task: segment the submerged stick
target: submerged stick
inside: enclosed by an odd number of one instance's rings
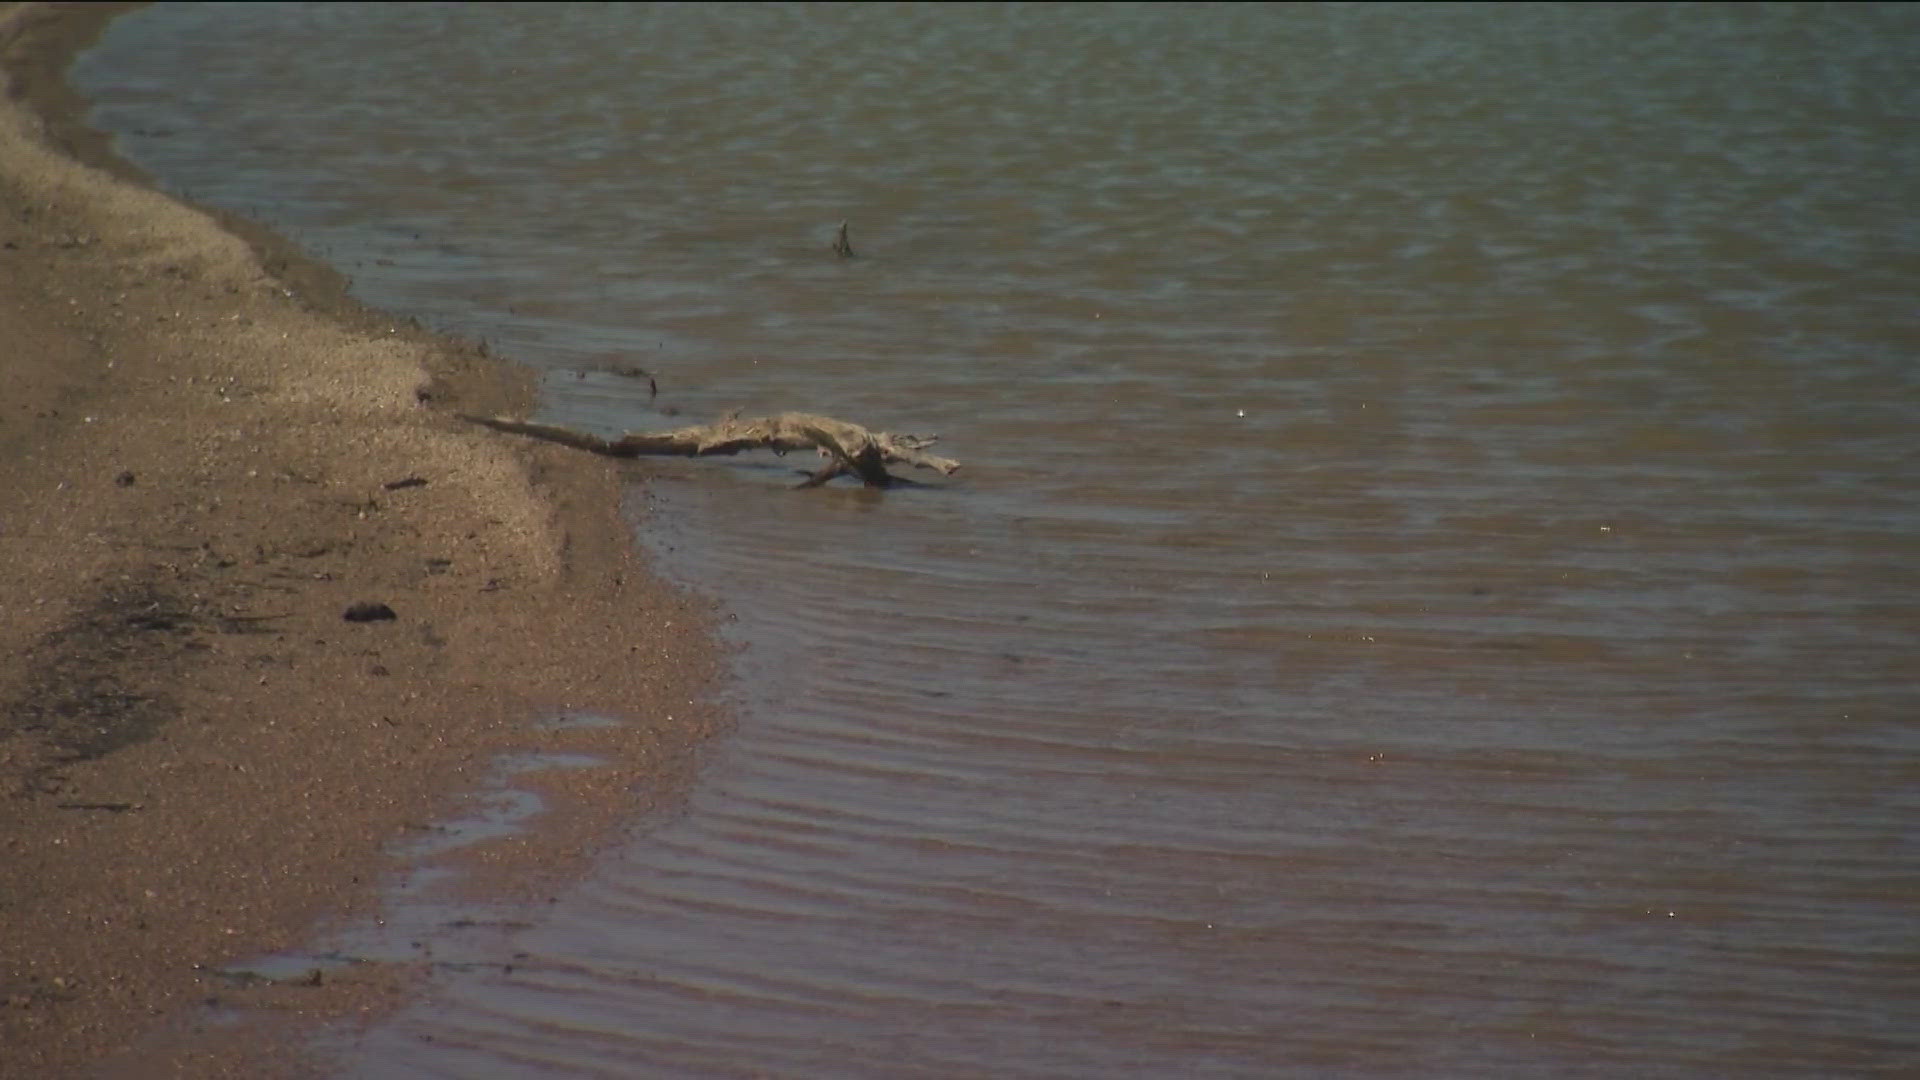
[[[611,457],[733,455],[746,450],[767,449],[779,454],[795,450],[815,449],[828,461],[798,486],[815,487],[844,474],[856,476],[869,486],[885,487],[899,479],[887,472],[887,465],[906,465],[951,475],[960,468],[959,462],[924,452],[938,437],[876,432],[842,420],[814,414],[791,412],[744,420],[733,412],[711,423],[662,431],[629,433],[613,440],[565,428],[502,417],[484,417],[462,414],[461,418],[499,431],[524,435]]]

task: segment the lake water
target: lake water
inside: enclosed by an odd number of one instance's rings
[[[1682,6],[498,6],[161,4],[120,18],[76,73],[123,152],[173,189],[271,224],[354,276],[361,297],[545,370],[544,419],[608,432],[789,407],[943,437],[965,471],[918,489],[789,491],[796,462],[769,457],[635,466],[632,517],[663,571],[716,598],[738,651],[728,692],[739,715],[682,807],[643,828],[493,952],[348,1048],[346,1077],[1892,1076],[1920,1071],[1920,7]],[[607,369],[626,363],[655,372],[661,397]],[[844,219],[859,257],[829,250]]]

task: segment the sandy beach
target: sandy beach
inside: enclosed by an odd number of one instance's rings
[[[443,813],[505,750],[562,748],[605,756],[608,766],[535,778],[551,809],[534,831],[462,854],[469,888],[530,897],[575,873],[613,825],[684,780],[691,749],[715,721],[700,699],[714,666],[703,606],[660,585],[636,559],[621,516],[618,466],[557,447],[523,443],[458,422],[454,412],[525,414],[532,380],[463,343],[436,338],[351,303],[338,277],[243,223],[221,222],[151,191],[86,128],[59,73],[116,8],[27,4],[0,6],[0,54],[9,88],[0,118],[0,497],[0,1077],[290,1075],[306,1067],[289,1048],[320,1021],[376,1016],[402,999],[416,972],[373,964],[311,984],[237,985],[212,971],[224,962],[295,946],[332,920],[373,911],[393,838]],[[284,1021],[210,1030],[193,1019],[210,998]],[[624,727],[536,730],[534,720],[583,709],[626,719]],[[384,605],[395,617],[351,622],[344,614],[356,604]]]

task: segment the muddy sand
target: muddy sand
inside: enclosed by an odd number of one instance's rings
[[[396,869],[384,850],[410,829],[446,816],[503,751],[535,749],[598,753],[611,764],[534,778],[551,808],[534,831],[462,853],[465,888],[533,898],[579,870],[616,825],[685,781],[690,750],[714,720],[700,700],[715,667],[703,606],[660,585],[637,559],[620,515],[620,465],[464,425],[454,412],[525,414],[533,381],[466,345],[418,332],[346,300],[338,278],[245,222],[221,221],[152,192],[86,128],[60,74],[115,8],[0,4],[0,52],[9,92],[0,106],[0,799],[0,1077],[255,1075],[308,1071],[299,1048],[318,1023],[376,1017],[403,999],[420,973],[403,965],[363,965],[308,982],[244,986],[216,973],[221,964],[297,946],[333,921],[377,913],[378,885]],[[540,730],[534,722],[573,710],[610,714],[627,725]],[[232,1027],[200,1021],[211,998],[261,1019]],[[343,615],[357,603],[385,605],[395,617],[352,622]]]

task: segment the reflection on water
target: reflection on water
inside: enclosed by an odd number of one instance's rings
[[[954,482],[897,492],[786,490],[800,462],[772,458],[636,467],[632,518],[657,561],[735,615],[738,726],[679,813],[625,847],[499,950],[524,961],[447,976],[431,999],[355,1043],[351,1076],[702,1076],[1825,1075],[1920,1068],[1910,972],[1920,884],[1920,695],[1909,672],[1919,641],[1920,251],[1919,20],[1908,8],[1430,7],[167,7],[124,17],[78,72],[126,152],[178,190],[261,217],[343,265],[366,297],[547,367],[545,417],[609,431],[702,418],[730,407],[815,409],[898,430],[939,430],[968,469]],[[839,220],[851,220],[859,259],[827,250]],[[607,369],[632,363],[657,373],[660,395]]]

